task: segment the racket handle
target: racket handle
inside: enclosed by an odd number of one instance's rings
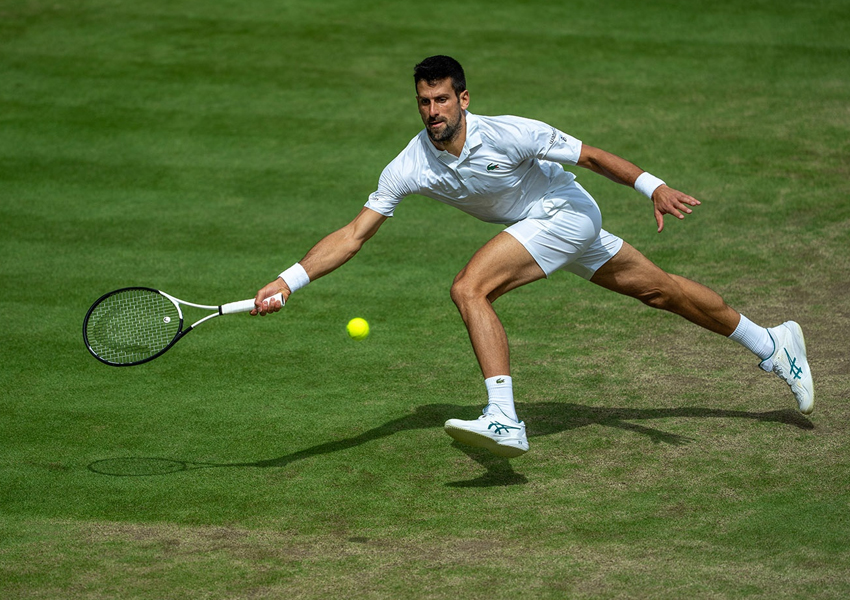
[[[219,309],[219,313],[223,315],[226,314],[232,314],[245,312],[249,312],[255,308],[254,299],[246,299],[246,300],[228,303],[220,306]],[[283,306],[285,303],[280,292],[264,300],[266,302],[276,298]]]

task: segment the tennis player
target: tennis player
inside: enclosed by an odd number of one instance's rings
[[[515,116],[487,117],[468,112],[470,98],[461,64],[448,56],[431,56],[415,66],[414,77],[419,112],[425,127],[382,172],[377,188],[352,222],[322,239],[298,262],[257,292],[255,315],[278,311],[281,303],[262,304],[262,300],[281,291],[285,300],[294,292],[346,263],[369,240],[405,197],[417,193],[448,204],[484,221],[507,226],[476,252],[455,279],[450,294],[463,319],[484,378],[489,402],[476,420],[449,419],[444,428],[459,442],[488,449],[499,456],[516,457],[528,451],[526,427],[515,411],[507,335],[492,305],[500,295],[561,270],[573,273],[607,289],[635,298],[652,307],[672,312],[704,328],[738,342],[758,356],[762,370],[775,373],[790,386],[802,414],[812,413],[815,396],[801,327],[792,320],[766,330],[728,306],[717,293],[696,282],[663,271],[621,238],[603,229],[600,211],[594,199],[562,165],[580,166],[634,189],[651,199],[659,233],[663,230],[665,214],[682,220],[700,201],[666,185],[663,181],[622,158],[587,144],[545,123]]]

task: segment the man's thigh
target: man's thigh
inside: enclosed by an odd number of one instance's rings
[[[485,294],[492,301],[508,291],[546,277],[546,275],[526,248],[512,236],[504,232],[500,232],[475,253],[468,263],[455,278],[455,286],[460,285],[476,294]]]
[[[590,281],[605,288],[628,296],[639,297],[649,292],[663,289],[672,283],[671,276],[647,258],[627,242],[623,242],[619,251],[590,277]]]

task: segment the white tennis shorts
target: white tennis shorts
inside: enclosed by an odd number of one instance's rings
[[[508,227],[505,231],[510,234],[525,247],[548,277],[558,269],[574,273],[589,280],[596,271],[621,249],[623,240],[601,228],[601,213],[594,199],[581,185],[574,181],[568,185],[548,194],[534,205],[526,218]]]

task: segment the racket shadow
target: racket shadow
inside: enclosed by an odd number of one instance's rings
[[[297,461],[342,451],[404,431],[439,427],[448,419],[459,414],[469,414],[468,418],[474,418],[473,414],[476,409],[466,406],[443,404],[434,404],[418,407],[413,413],[391,421],[353,437],[321,444],[283,456],[276,458],[251,462],[223,463],[204,463],[170,458],[152,457],[128,457],[101,459],[86,465],[89,471],[102,475],[121,477],[135,477],[165,475],[194,470],[216,468],[281,468]]]
[[[203,463],[158,457],[121,457],[97,460],[87,465],[87,469],[95,474],[117,477],[138,477],[164,475],[205,468],[252,466],[249,464]]]
[[[596,407],[558,402],[518,403],[518,411],[528,424],[528,437],[533,438],[554,435],[593,425],[625,430],[646,437],[657,443],[680,445],[691,443],[696,440],[645,425],[647,421],[676,418],[699,419],[715,418],[730,419],[743,419],[767,423],[777,423],[798,429],[810,430],[815,428],[810,420],[792,409],[761,412],[753,412],[693,407],[658,409],[640,409]],[[249,462],[209,463],[158,457],[125,457],[101,459],[87,465],[88,470],[96,474],[120,477],[133,477],[165,475],[201,469],[224,468],[281,468],[298,461],[342,451],[406,431],[441,427],[448,418],[475,419],[480,413],[477,407],[447,404],[433,404],[418,407],[414,412],[349,438],[320,444],[276,458]],[[488,451],[467,447],[455,442],[451,446],[461,451],[485,468],[486,474],[472,480],[447,483],[450,487],[480,487],[514,485],[527,483],[526,478],[513,470],[509,460],[491,455]]]

